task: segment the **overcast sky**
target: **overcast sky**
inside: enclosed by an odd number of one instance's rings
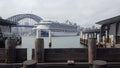
[[[19,14],[27,13],[31,13],[39,16],[44,19],[48,19],[55,20],[62,22],[66,21],[67,20],[71,20],[69,21],[75,22],[80,25],[83,26],[91,26],[95,24],[97,22],[101,20],[109,18],[120,15],[120,0],[0,0],[0,16],[5,19],[11,16]]]

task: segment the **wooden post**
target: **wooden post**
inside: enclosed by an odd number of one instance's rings
[[[15,47],[16,47],[15,43],[16,45],[15,40],[9,38],[5,40],[5,50],[6,48],[5,53],[5,59],[6,57],[5,62],[8,63],[14,63],[16,60],[16,50]]]
[[[97,60],[93,61],[93,68],[107,68],[107,62],[102,60]]]
[[[89,63],[93,63],[94,58],[95,60],[96,54],[96,39],[95,38],[92,38],[88,39],[88,61]]]
[[[49,46],[51,49],[52,43],[51,32],[51,30],[49,30]]]
[[[44,62],[44,39],[40,38],[37,38],[35,41],[35,58],[36,62],[40,63]]]
[[[28,60],[23,63],[23,68],[36,68],[36,65],[38,63],[34,60]]]

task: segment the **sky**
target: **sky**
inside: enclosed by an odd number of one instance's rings
[[[34,14],[41,17],[41,18],[46,19],[62,22],[66,22],[64,21],[68,20],[72,22],[76,23],[81,26],[85,27],[89,27],[93,25],[95,25],[96,22],[109,18],[120,15],[120,0],[0,0],[0,15],[3,19],[7,19],[9,17],[19,14],[25,14],[27,13]]]

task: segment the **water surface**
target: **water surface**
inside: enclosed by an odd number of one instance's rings
[[[70,37],[52,37],[52,48],[84,48],[84,46],[80,44],[80,37],[78,36],[74,36]],[[28,58],[29,59],[31,59],[31,55],[32,51],[31,52],[32,48],[35,48],[35,39],[37,39],[33,36],[25,36],[23,37],[22,38],[22,45],[21,46],[17,46],[17,48],[27,48]],[[49,45],[49,38],[47,37],[43,37],[44,41],[44,46],[45,48],[49,48],[48,43]]]

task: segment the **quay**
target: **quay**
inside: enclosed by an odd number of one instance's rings
[[[17,46],[15,39],[9,38],[8,37],[5,41],[5,45],[3,45],[1,44],[0,46],[5,46],[1,48],[0,49],[0,68],[120,68],[120,48],[111,47],[109,48],[105,45],[107,47],[99,47],[95,44],[99,43],[97,44],[108,41],[107,42],[106,44],[112,40],[108,39],[111,38],[107,35],[109,35],[110,30],[105,29],[101,28],[101,29],[85,31],[82,34],[82,35],[80,39],[81,43],[85,44],[88,47],[86,48],[52,48],[52,41],[49,41],[50,43],[50,48],[44,48],[44,39],[38,36],[37,37],[35,41],[35,48],[32,49],[32,60],[27,60],[27,48],[16,48],[16,44]],[[111,18],[115,20],[114,22],[117,21],[119,22],[118,19]],[[104,42],[102,38],[105,35],[105,40]],[[108,34],[101,34],[102,33],[103,33],[105,32]],[[117,42],[113,42],[115,43],[119,43],[119,41]],[[101,39],[99,40],[97,42],[97,39]],[[102,31],[102,30],[106,30],[107,31]],[[50,35],[50,40],[51,40],[51,36]],[[87,41],[83,40],[86,39],[87,39]],[[103,28],[107,28],[109,27],[105,27]],[[117,31],[117,35],[118,37],[118,33]],[[100,36],[101,38],[97,38]],[[104,24],[107,25],[108,23]],[[10,26],[9,24],[6,25]],[[0,22],[1,23],[3,23],[4,22]],[[111,26],[110,28],[112,28]],[[110,27],[110,24],[109,25]],[[116,38],[116,35],[115,36]],[[106,38],[107,37],[107,40]],[[102,42],[101,40],[102,39]]]

